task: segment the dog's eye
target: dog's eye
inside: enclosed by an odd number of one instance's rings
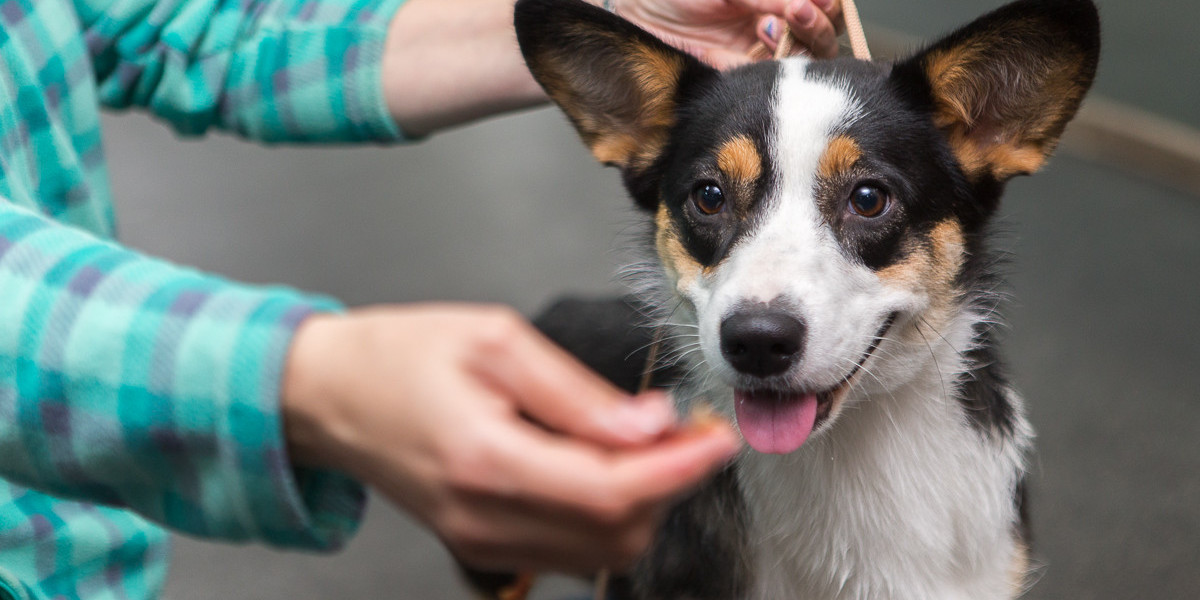
[[[720,187],[712,183],[702,183],[697,185],[692,194],[692,201],[700,212],[706,215],[714,215],[718,213],[723,209],[725,202],[724,194]]]
[[[874,185],[864,184],[856,187],[849,198],[850,209],[855,213],[863,217],[872,218],[881,215],[887,208],[889,204],[889,196],[884,190]]]

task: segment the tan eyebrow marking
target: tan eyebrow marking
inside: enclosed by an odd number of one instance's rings
[[[857,143],[852,139],[840,134],[832,139],[819,160],[818,167],[818,175],[824,179],[830,179],[850,169],[862,157],[862,152]]]
[[[746,185],[753,184],[762,174],[762,158],[753,141],[747,135],[740,135],[729,140],[723,144],[717,154],[717,166],[726,176],[739,184]]]

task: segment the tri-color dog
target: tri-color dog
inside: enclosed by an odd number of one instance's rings
[[[599,162],[618,167],[634,202],[651,216],[653,259],[637,267],[640,299],[651,309],[685,375],[675,395],[684,402],[705,401],[734,418],[749,448],[724,475],[673,513],[651,552],[619,587],[618,594],[638,599],[990,599],[1018,597],[1027,584],[1028,547],[1023,506],[1026,465],[1032,437],[1020,397],[1005,382],[994,341],[998,282],[987,233],[1007,179],[1040,169],[1093,81],[1099,50],[1098,12],[1089,0],[1020,0],[983,17],[906,59],[894,63],[789,58],[718,72],[612,14],[575,0],[520,0],[515,11],[520,46],[535,77],[570,119]]]

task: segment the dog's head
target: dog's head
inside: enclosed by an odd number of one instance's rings
[[[753,64],[727,72],[717,72],[623,20],[578,1],[523,0],[517,4],[516,23],[521,48],[535,77],[566,113],[598,161],[618,167],[636,204],[654,214],[656,248],[671,292],[681,304],[675,316],[698,328],[699,349],[712,374],[733,388],[738,425],[749,444],[761,452],[791,453],[816,429],[828,427],[842,410],[851,382],[880,386],[901,383],[914,366],[883,341],[931,335],[963,310],[985,227],[1008,178],[1040,169],[1092,82],[1099,52],[1099,24],[1095,8],[1089,0],[1020,0],[981,18],[907,59],[890,65],[843,59],[816,61],[799,58]],[[932,331],[915,331],[922,322]]]

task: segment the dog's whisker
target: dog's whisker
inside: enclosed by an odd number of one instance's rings
[[[680,333],[674,335],[666,336],[662,336],[648,342],[639,346],[625,356],[626,361],[634,355],[655,345],[660,343],[665,344],[679,339],[694,338],[697,336],[691,333]]]
[[[694,365],[686,371],[682,377],[683,380],[688,380],[696,370],[702,367],[706,367],[707,365],[706,361],[701,360]],[[706,372],[706,376],[708,375]]]
[[[691,329],[699,330],[700,326],[695,324],[689,323],[666,322],[661,325],[672,328]]]
[[[667,352],[662,355],[663,361],[673,363],[685,358],[697,350],[700,346],[699,342],[683,346],[678,346]]]
[[[945,386],[945,378],[935,352],[926,335],[921,331],[920,324],[924,324],[932,330],[933,329],[923,317],[922,317],[914,328],[924,341],[933,362],[942,390],[942,397],[945,401],[950,399],[949,394]]]

